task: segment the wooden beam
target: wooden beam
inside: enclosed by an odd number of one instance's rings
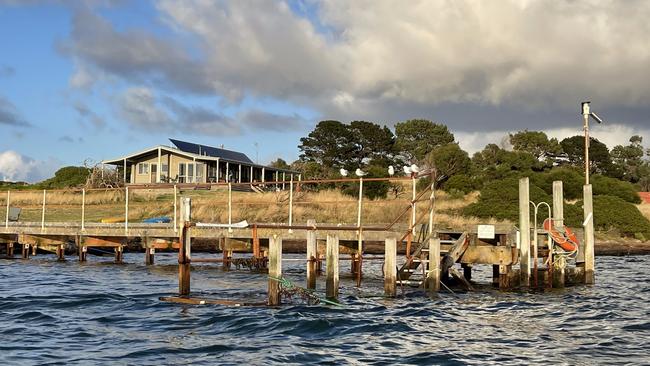
[[[465,252],[469,246],[468,233],[463,233],[460,238],[456,240],[455,244],[450,248],[448,252],[442,260],[441,271],[444,274],[448,273],[449,268],[453,266]]]
[[[584,222],[584,259],[585,261],[584,266],[585,284],[595,284],[595,277],[594,272],[595,268],[594,245],[594,223],[593,202],[592,187],[590,184],[583,187],[583,210],[585,219]]]

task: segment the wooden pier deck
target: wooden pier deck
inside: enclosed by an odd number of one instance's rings
[[[181,197],[178,223],[133,223],[55,222],[6,222],[0,229],[0,243],[4,243],[6,257],[14,257],[15,246],[21,246],[22,258],[27,259],[39,249],[55,252],[58,260],[65,260],[65,249],[73,242],[80,261],[87,260],[88,249],[94,247],[113,248],[116,262],[122,262],[124,248],[129,240],[138,238],[144,254],[144,264],[153,265],[156,250],[177,250],[179,267],[179,295],[184,298],[183,303],[202,303],[188,299],[190,295],[191,263],[218,263],[229,268],[233,263],[246,262],[245,267],[268,270],[268,305],[279,305],[282,301],[282,292],[287,290],[282,275],[283,241],[304,241],[307,288],[314,289],[318,273],[325,263],[326,297],[333,300],[339,297],[339,262],[347,259],[341,258],[339,248],[344,247],[350,255],[351,269],[358,286],[362,285],[363,274],[364,246],[368,243],[378,243],[385,250],[382,257],[373,257],[383,261],[384,288],[386,296],[397,296],[397,286],[420,287],[432,294],[453,284],[472,290],[472,266],[489,264],[493,270],[492,284],[502,290],[517,287],[555,287],[581,283],[593,283],[593,240],[586,231],[578,256],[555,250],[546,232],[530,227],[530,214],[528,210],[527,179],[523,179],[520,191],[521,231],[513,225],[475,225],[452,229],[433,228],[433,194],[427,216],[416,218],[414,213],[407,228],[392,224],[348,225],[317,223],[310,219],[306,224],[293,223],[234,223],[223,224],[195,222],[191,220],[191,199]],[[198,240],[214,242],[215,248],[219,246],[223,254],[223,258],[200,258],[192,255],[193,242]],[[230,241],[243,241],[251,244],[243,249],[251,254],[234,258],[232,247],[225,244]],[[406,247],[403,259],[397,256],[397,246]],[[202,301],[206,303],[229,304],[229,301]],[[411,211],[422,193],[417,198],[414,193]],[[554,218],[561,218],[561,212],[554,212]],[[456,264],[460,265],[462,273],[455,269]],[[589,210],[586,222],[593,216]],[[408,208],[402,214],[409,214]]]

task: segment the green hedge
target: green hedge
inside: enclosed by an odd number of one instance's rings
[[[618,197],[627,202],[638,204],[642,202],[634,185],[628,182],[612,178],[599,175],[592,176],[593,194],[596,195],[605,195]]]

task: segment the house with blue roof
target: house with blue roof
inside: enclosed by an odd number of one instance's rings
[[[298,179],[300,174],[296,171],[266,166],[254,163],[248,156],[240,152],[205,145],[170,139],[173,146],[158,145],[114,159],[104,160],[101,164],[113,165],[122,171],[124,182],[128,184],[196,184],[229,182],[234,183],[260,183],[278,181],[288,181]]]

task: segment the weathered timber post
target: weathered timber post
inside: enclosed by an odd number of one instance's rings
[[[436,236],[429,239],[429,266],[426,279],[426,283],[425,285],[429,293],[432,294],[440,290],[441,273],[440,258],[440,238]]]
[[[282,277],[282,238],[275,234],[269,238],[269,271],[268,294],[268,305],[273,306],[280,305],[281,301],[280,292],[280,283],[279,281]]]
[[[35,256],[37,253],[38,244],[32,244],[31,246],[32,256]]]
[[[143,244],[144,242],[145,252],[144,259],[145,265],[153,265],[154,263],[154,257],[155,249],[152,245],[152,240],[146,235],[142,238]]]
[[[65,261],[64,250],[64,245],[62,244],[58,245],[57,245],[56,251],[57,259],[59,261]]]
[[[510,288],[511,283],[510,278],[511,269],[511,265],[499,265],[499,288],[502,289],[506,289]]]
[[[594,272],[595,268],[594,245],[594,222],[593,207],[592,186],[589,184],[583,187],[583,197],[584,203],[583,207],[585,219],[583,223],[584,229],[584,266],[585,284],[595,284],[595,276]]]
[[[123,246],[121,245],[119,245],[114,248],[115,256],[115,263],[118,264],[122,264],[123,262]]]
[[[564,201],[563,194],[563,181],[554,181],[552,186],[553,190],[553,217],[554,223],[556,228],[562,228],[564,224],[564,218],[563,205]]]
[[[178,230],[177,219],[177,187],[175,183],[173,187],[174,193],[173,195],[174,199],[173,207],[174,217],[173,222],[174,228],[174,230],[175,234]]]
[[[472,264],[466,264],[464,263],[460,265],[463,270],[463,276],[469,281],[471,281],[472,275]]]
[[[519,210],[520,248],[521,284],[526,287],[530,285],[530,276],[531,272],[530,265],[530,212],[529,181],[529,177],[519,179]],[[499,268],[500,277],[504,274],[505,268]],[[501,279],[500,281],[500,288],[501,286]]]
[[[289,225],[291,228],[293,222],[293,175],[291,175],[290,187],[289,196],[289,214],[288,221]],[[290,232],[288,233],[293,233],[293,230],[290,228],[288,231]],[[284,174],[283,172],[283,176],[284,178]]]
[[[153,247],[147,247],[145,250],[145,264],[148,265],[153,265],[155,262],[155,258],[154,260],[155,254],[155,248]]]
[[[228,232],[231,233],[233,232],[232,225],[232,185],[229,181],[228,186]]]
[[[29,244],[23,243],[22,246],[22,258],[25,259],[29,259],[30,251],[30,246]]]
[[[190,292],[190,274],[191,252],[191,230],[190,226],[191,214],[191,200],[189,197],[181,198],[181,216],[180,243],[178,259],[179,265],[179,296],[189,296]]]
[[[14,255],[14,243],[13,241],[9,241],[6,245],[6,256],[10,258],[12,258]]]
[[[253,226],[252,233],[252,241],[253,257],[257,259],[261,257],[260,243],[258,234],[257,225],[258,224],[254,224]]]
[[[397,269],[396,265],[397,245],[397,241],[395,237],[390,237],[385,239],[385,249],[384,272],[384,291],[386,296],[391,297],[396,297],[396,287]]]
[[[308,289],[316,289],[316,264],[318,255],[317,250],[317,243],[316,234],[315,230],[307,230],[307,241],[306,245],[307,257],[307,278],[306,280]],[[313,219],[307,220],[307,225],[315,227],[316,223]]]
[[[85,262],[87,259],[87,247],[83,245],[84,240],[82,236],[80,235],[76,235],[75,238],[75,243],[78,250],[79,263],[80,262]]]
[[[326,297],[329,299],[337,299],[339,291],[339,239],[337,235],[328,235],[326,245]]]

